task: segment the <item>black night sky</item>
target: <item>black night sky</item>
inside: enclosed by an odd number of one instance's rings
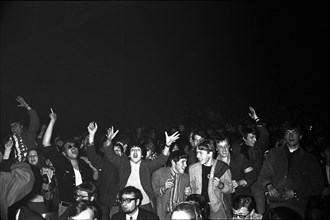
[[[329,101],[326,91],[328,87],[325,78],[329,71],[329,43],[328,3],[321,1],[316,4],[263,1],[128,1],[9,1],[1,3],[1,40],[0,44],[1,98],[1,134],[6,134],[8,127],[7,121],[11,116],[25,111],[16,107],[16,96],[22,96],[38,113],[42,122],[48,123],[49,108],[52,107],[58,115],[58,124],[64,129],[85,128],[90,120],[94,120],[103,126],[118,125],[127,126],[133,123],[142,123],[156,118],[169,117],[179,112],[193,111],[203,106],[213,106],[218,109],[226,109],[233,112],[242,111],[247,112],[249,104],[261,110],[273,107],[283,103],[310,109],[315,113],[326,108]]]

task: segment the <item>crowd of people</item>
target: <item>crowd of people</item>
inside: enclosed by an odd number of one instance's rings
[[[30,106],[23,97],[17,96],[18,107],[26,108],[29,118],[28,127],[22,120],[14,119],[8,120],[11,132],[2,142],[0,150],[0,213],[3,220],[63,219],[132,220],[149,219],[172,220],[190,219],[194,220],[223,219],[327,219],[330,214],[328,209],[330,200],[329,171],[329,140],[327,127],[320,121],[306,123],[298,118],[292,118],[282,121],[265,121],[259,117],[253,107],[248,108],[245,118],[220,120],[213,111],[201,122],[187,125],[181,121],[168,127],[155,127],[147,129],[142,125],[117,131],[112,124],[103,132],[99,131],[98,122],[92,121],[86,125],[85,131],[80,135],[67,135],[56,131],[57,114],[50,108],[49,120],[41,125],[37,110]]]

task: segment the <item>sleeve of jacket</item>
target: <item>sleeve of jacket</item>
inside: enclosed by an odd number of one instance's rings
[[[36,138],[39,127],[39,118],[35,110],[31,108],[32,109],[28,110],[29,118],[29,125],[28,132],[30,137],[34,139]]]
[[[248,186],[250,186],[256,182],[258,178],[257,174],[255,170],[253,170],[252,166],[249,161],[248,161],[244,155],[241,155],[240,161],[241,159],[241,161],[244,174],[244,178],[247,183]]]
[[[259,137],[255,145],[256,146],[263,152],[265,152],[267,150],[269,143],[269,133],[267,129],[265,124],[261,121],[259,120],[257,123],[257,129],[259,133]]]
[[[100,169],[102,166],[102,160],[103,158],[99,155],[97,154],[95,149],[95,145],[87,145],[86,153],[87,157],[91,162],[93,166],[97,169]]]
[[[310,170],[309,175],[309,181],[307,190],[302,191],[300,192],[296,192],[299,198],[300,197],[308,197],[318,195],[320,195],[322,191],[324,188],[324,179],[322,171],[319,163],[315,157],[311,155],[311,159],[309,163]]]
[[[231,176],[231,172],[229,168],[220,178],[220,180],[223,184],[224,182],[224,186],[221,190],[220,188],[220,191],[225,194],[229,194],[232,193],[233,189],[232,179]]]
[[[160,168],[164,165],[165,165],[168,158],[169,157],[163,154],[158,155],[155,159],[150,161],[149,163],[148,161],[148,166],[150,173],[152,173]]]
[[[103,146],[104,154],[106,158],[111,163],[117,168],[119,168],[121,163],[122,163],[121,161],[125,158],[127,158],[125,154],[124,154],[121,156],[117,155],[114,151],[113,149],[113,145],[112,144],[109,146]]]
[[[272,183],[273,171],[273,162],[275,157],[274,156],[274,149],[271,149],[269,153],[268,154],[267,158],[264,162],[261,169],[260,173],[258,177],[258,180],[263,188],[264,188],[268,185],[266,184]]]
[[[161,193],[161,187],[164,185],[161,183],[161,179],[162,173],[161,175],[160,169],[153,172],[151,180],[152,180],[152,184],[153,190],[156,196],[158,196],[158,197],[163,195],[162,191]]]

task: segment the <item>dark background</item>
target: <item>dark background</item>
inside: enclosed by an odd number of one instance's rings
[[[64,131],[85,128],[90,120],[95,120],[102,126],[129,126],[154,120],[166,120],[172,116],[196,111],[206,106],[236,114],[243,112],[247,114],[249,105],[254,106],[259,115],[278,110],[278,106],[285,105],[295,109],[300,109],[308,117],[315,116],[328,118],[328,85],[329,42],[328,1],[288,3],[275,1],[203,1],[183,2],[173,1],[166,2],[156,1],[135,2],[125,1],[30,1],[10,1],[1,3],[1,40],[0,44],[1,98],[1,136],[8,131],[8,119],[18,114],[26,116],[26,110],[17,107],[16,95],[22,96],[30,106],[37,110],[42,123],[48,123],[51,106],[58,115],[57,127]]]

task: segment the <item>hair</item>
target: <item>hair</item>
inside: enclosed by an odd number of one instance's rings
[[[65,151],[65,147],[64,146],[68,143],[73,143],[75,147],[77,147],[79,151],[80,143],[76,140],[75,140],[72,138],[62,138],[63,143],[62,147],[59,148],[60,152],[64,152]]]
[[[113,146],[113,150],[115,146],[116,148],[118,146],[120,149],[122,153],[124,153],[123,144],[120,142],[116,142]]]
[[[77,186],[76,185],[75,193],[75,195],[78,190],[87,192],[89,197],[90,197],[94,196],[96,200],[98,194],[98,190],[96,186],[96,185],[91,182],[84,182],[82,183]]]
[[[257,135],[257,131],[256,131],[255,127],[251,126],[244,126],[241,131],[240,133],[241,133],[242,138],[246,139],[248,135],[248,134],[252,134]]]
[[[281,127],[281,131],[282,131],[284,136],[285,132],[285,131],[290,130],[297,130],[300,135],[302,133],[302,129],[300,124],[296,121],[292,120],[292,121],[287,120],[289,121],[284,121],[286,122],[282,123]]]
[[[143,196],[140,190],[137,188],[133,186],[128,186],[124,188],[119,192],[119,199],[121,199],[123,194],[129,194],[133,193],[135,198],[140,200],[139,204],[138,205],[139,207],[142,202],[143,198]]]
[[[195,135],[201,136],[204,140],[206,138],[206,134],[203,130],[199,129],[195,129],[190,133],[192,133],[192,137],[193,139]]]
[[[239,195],[235,197],[232,203],[232,208],[236,210],[237,210],[243,207],[246,207],[249,212],[251,212],[253,208],[254,210],[256,207],[255,201],[253,197],[248,195]]]
[[[145,138],[147,139],[143,139],[141,142],[141,145],[145,145],[144,146],[146,149],[146,151],[151,150],[153,152],[155,152],[155,146],[150,138]]]
[[[282,206],[282,207],[269,208],[265,213],[263,217],[263,219],[272,219],[277,220],[294,219],[302,219],[302,217],[299,213],[292,209],[287,207]]]
[[[199,194],[190,194],[186,199],[186,201],[190,201],[195,203],[200,208],[202,216],[202,219],[207,219],[209,215],[210,211],[210,207],[208,203],[206,201],[203,195]]]
[[[82,212],[88,209],[88,208],[92,210],[94,214],[94,218],[96,218],[98,216],[98,212],[96,207],[92,202],[83,200],[82,201],[78,201],[74,202],[72,206],[71,205],[69,209],[69,213],[68,215],[70,219],[75,216],[79,215]]]
[[[188,159],[188,155],[184,152],[180,150],[176,150],[178,151],[171,152],[168,159],[167,164],[169,166],[171,166],[172,162],[171,164],[172,160],[176,163],[180,160],[183,159]]]
[[[172,216],[175,211],[180,211],[184,212],[190,216],[190,218],[186,220],[202,220],[203,218],[202,213],[198,205],[198,204],[193,201],[186,201],[178,204],[174,209],[172,213]]]
[[[145,146],[145,145],[138,143],[135,142],[135,143],[130,144],[127,148],[127,154],[129,157],[131,149],[134,147],[139,147],[141,149],[142,153],[142,158],[144,159],[146,155],[147,150]]]
[[[208,152],[208,154],[211,150],[214,154],[215,152],[215,147],[212,141],[213,140],[207,139],[204,140],[197,145],[197,149],[202,150],[204,150]]]
[[[36,151],[36,152],[38,156],[38,162],[36,166],[38,168],[40,168],[45,165],[42,160],[43,160],[43,158],[40,151],[36,148],[32,148],[28,150],[26,156],[25,160],[29,165],[28,158],[28,154],[32,151]],[[30,165],[32,166],[31,163]]]

